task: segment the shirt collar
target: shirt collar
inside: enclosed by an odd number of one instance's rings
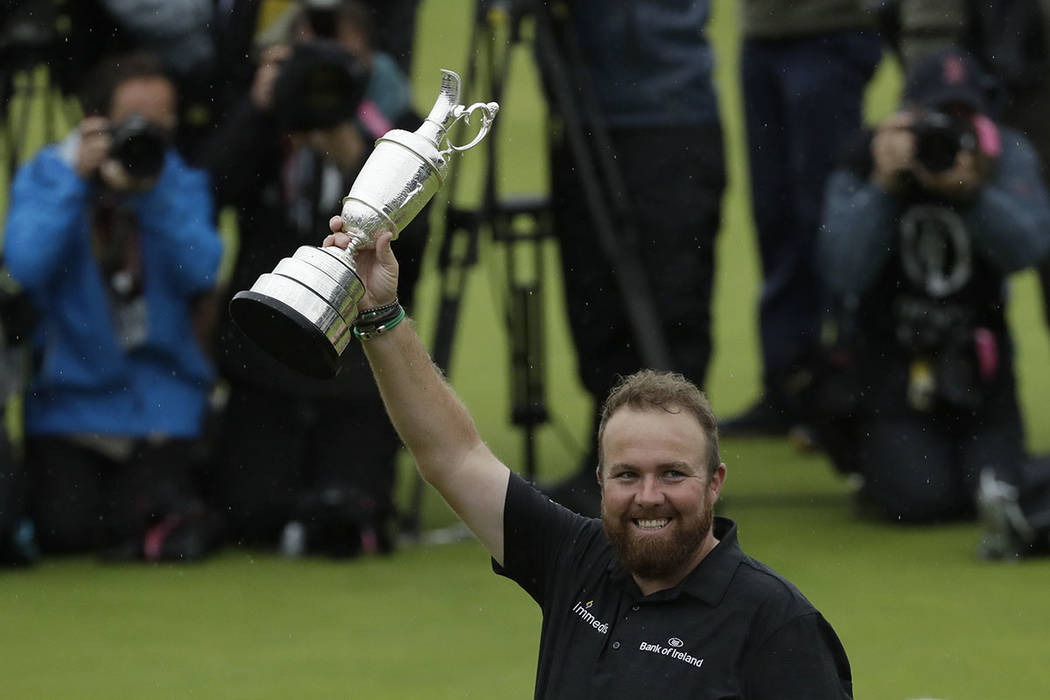
[[[744,556],[737,540],[737,525],[732,519],[716,516],[713,523],[714,534],[719,543],[676,588],[692,595],[711,605],[719,604]]]

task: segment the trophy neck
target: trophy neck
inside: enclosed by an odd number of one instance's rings
[[[356,258],[359,251],[368,248],[374,248],[375,241],[373,237],[365,232],[355,228],[352,228],[346,232],[350,239],[350,241],[345,251],[346,256],[351,262],[356,262]]]
[[[446,128],[443,124],[435,122],[428,117],[414,133],[427,141],[437,149],[446,135]]]

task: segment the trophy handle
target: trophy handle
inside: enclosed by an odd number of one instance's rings
[[[448,148],[441,152],[447,157],[454,151],[459,152],[469,150],[479,143],[488,133],[499,110],[499,106],[496,102],[484,103],[479,102],[466,107],[458,104],[453,110],[454,119],[448,126],[448,131],[456,123],[462,119],[468,125],[474,113],[480,111],[482,115],[482,121],[478,132],[470,142],[464,145],[457,145],[452,143],[451,139],[448,139]]]

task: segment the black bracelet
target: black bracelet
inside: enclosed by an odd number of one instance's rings
[[[391,312],[386,312],[380,317],[375,317],[363,322],[355,321],[352,330],[354,336],[361,340],[368,340],[374,337],[390,330],[399,324],[406,316],[405,310],[398,303]]]
[[[399,305],[399,299],[395,297],[395,300],[389,304],[364,310],[359,313],[355,321],[355,325],[358,323],[370,323],[377,318],[388,315],[396,315]]]

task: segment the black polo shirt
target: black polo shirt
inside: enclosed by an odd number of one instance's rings
[[[541,605],[543,616],[535,698],[588,698],[616,699],[677,698],[812,700],[852,698],[852,685],[848,658],[832,627],[793,585],[766,566],[744,554],[737,543],[735,523],[725,518],[715,518],[715,536],[721,541],[677,587],[644,597],[631,576],[618,565],[600,520],[581,517],[551,501],[514,474],[505,499],[505,566],[494,565],[495,571],[514,580]]]

